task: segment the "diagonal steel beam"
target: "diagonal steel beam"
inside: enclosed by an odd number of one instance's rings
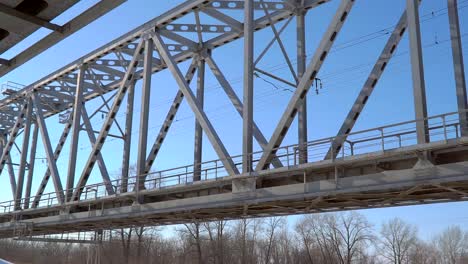
[[[264,1],[260,0],[261,5],[268,20],[276,41],[279,46],[285,60],[287,64],[291,74],[295,81],[297,82],[298,78],[288,54],[279,32],[276,27],[266,6]]]
[[[115,194],[115,191],[112,185],[110,177],[108,171],[101,153],[98,153],[97,158],[98,166],[99,168],[108,194],[111,195]],[[86,109],[84,106],[82,109],[81,107],[81,114],[86,132],[87,132],[91,145],[95,145],[96,143],[96,137]]]
[[[140,41],[135,51],[135,53],[124,77],[121,83],[116,96],[114,102],[99,134],[97,138],[96,143],[93,148],[78,182],[71,200],[74,201],[79,200],[84,187],[90,175],[98,156],[109,133],[110,129],[116,118],[117,113],[121,105],[130,85],[132,85],[135,78],[135,72],[138,66],[138,62],[144,51],[143,41]]]
[[[25,50],[10,60],[10,65],[0,66],[0,76],[3,76],[20,66],[45,50],[56,44],[77,31],[121,4],[127,0],[101,0],[91,7],[62,26],[62,27],[68,29],[63,33],[56,31],[49,34],[37,42],[29,48]]]
[[[152,37],[160,54],[161,57],[165,62],[178,84],[180,89],[186,98],[188,103],[207,136],[214,148],[229,175],[234,175],[239,174],[239,172],[224,146],[205,113],[198,106],[195,96],[186,81],[180,70],[163,41],[161,36],[156,32]]]
[[[220,21],[225,23],[231,27],[233,29],[238,32],[242,32],[243,30],[243,28],[242,23],[241,23],[237,20],[225,14],[214,9],[203,9],[202,12]]]
[[[218,81],[226,94],[241,117],[243,116],[243,104],[240,99],[237,95],[216,63],[211,56],[208,54],[204,56],[207,63],[215,77]],[[255,121],[253,123],[253,135],[262,149],[266,148],[268,143],[266,139],[260,129],[257,125]],[[277,168],[284,166],[279,159],[276,157],[272,159],[272,164]]]
[[[72,127],[72,119],[70,119],[67,124],[66,124],[57,144],[54,153],[54,160],[57,161],[62,151],[64,146]],[[48,182],[51,174],[51,172],[48,167],[46,171],[47,172],[45,172],[38,189],[35,196],[32,204],[32,208],[36,208],[39,204]]]
[[[16,189],[16,182],[14,173],[13,169],[11,165],[11,159],[8,155],[7,161],[5,162],[8,162],[8,171],[9,175],[11,192],[13,198],[14,200],[14,197]],[[4,145],[6,141],[6,136],[2,136],[0,139],[0,153],[3,153],[4,147]]]
[[[164,122],[152,147],[150,151],[146,160],[146,165],[145,174],[149,173],[154,162],[156,158],[172,124],[177,113],[184,98],[184,95],[179,89],[167,114]],[[185,77],[187,84],[190,84],[193,78],[196,71],[197,64],[197,60],[195,58],[189,67]]]
[[[17,10],[4,4],[0,4],[0,13],[2,13],[15,17],[19,19],[30,23],[36,25],[55,31],[62,33],[63,33],[64,29],[64,28],[56,24],[50,22],[46,20],[40,18]]]
[[[64,196],[63,189],[58,170],[57,166],[56,161],[53,154],[51,145],[49,135],[43,115],[43,112],[41,104],[37,95],[33,93],[31,97],[36,110],[36,117],[44,147],[49,169],[50,170],[54,185],[57,199],[60,204],[64,203]]]
[[[13,145],[18,135],[18,133],[24,122],[25,116],[26,118],[26,113],[31,106],[28,100],[25,100],[24,105],[23,103],[22,109],[19,113],[16,119],[15,124],[12,129],[9,136],[8,141],[4,144],[1,157],[0,160],[0,176],[10,156],[10,152]],[[15,196],[16,190],[16,183],[14,175],[10,175],[10,182],[13,196]],[[9,161],[10,166],[11,165],[11,161]]]
[[[273,156],[281,144],[288,131],[290,126],[297,114],[299,108],[302,104],[306,95],[319,71],[330,50],[346,20],[355,2],[354,0],[342,0],[340,5],[334,17],[322,39],[312,59],[298,85],[284,113],[279,122],[267,147],[257,165],[256,170],[263,170],[268,168]]]
[[[404,11],[397,24],[384,47],[384,48],[373,68],[360,92],[346,118],[332,143],[330,148],[326,154],[325,159],[335,158],[340,151],[349,134],[352,130],[360,115],[373,92],[377,83],[383,74],[405,32],[407,27],[407,16],[406,11]]]
[[[257,65],[263,58],[271,48],[276,41],[276,34],[265,47],[263,50],[258,56],[254,63],[254,65]],[[279,30],[277,35],[280,36],[281,36],[284,31],[288,26],[292,20],[293,18],[294,17],[290,17]]]

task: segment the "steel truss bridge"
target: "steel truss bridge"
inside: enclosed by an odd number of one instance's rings
[[[11,200],[0,204],[0,237],[37,236],[143,225],[175,224],[193,221],[320,212],[468,200],[468,155],[467,98],[456,0],[447,0],[456,84],[452,92],[457,94],[458,111],[429,117],[427,111],[419,19],[419,0],[406,0],[406,11],[402,14],[336,136],[312,141],[307,139],[307,95],[356,1],[352,0],[339,0],[339,5],[311,59],[306,60],[305,21],[309,9],[328,4],[328,0],[241,1],[219,0],[189,0],[127,34],[0,101],[0,128],[3,132],[0,166],[3,185],[9,180],[13,196]],[[409,36],[413,83],[415,118],[411,121],[355,132],[353,128],[404,34]],[[243,120],[243,153],[238,156],[230,155],[204,110],[203,103],[206,66],[211,71]],[[185,100],[196,117],[194,162],[186,166],[154,172],[152,166],[168,133],[181,104]],[[270,139],[266,139],[253,119],[254,72],[261,72],[276,81],[293,87],[293,93]],[[167,70],[178,85],[178,91],[156,138],[148,138],[149,103],[151,88],[151,75]],[[244,41],[244,61],[243,98],[237,95],[213,56],[217,48],[234,41]],[[257,63],[274,44],[278,45],[295,81],[291,82],[257,67]],[[101,151],[110,137],[123,141],[121,178],[112,180]],[[285,27],[296,27],[297,68],[292,64],[281,36]],[[257,32],[271,30],[275,36],[258,57],[254,57],[254,38]],[[63,131],[54,149],[46,119],[56,115],[61,115]],[[207,162],[202,160],[202,132],[206,135],[219,159]],[[48,167],[44,175],[35,174],[35,154],[38,147],[43,147]],[[59,170],[56,162],[67,140],[71,142],[67,171]],[[285,147],[283,140],[295,119],[299,123],[297,144]],[[131,143],[138,140],[136,174],[129,174]],[[99,184],[88,184],[92,169],[97,166],[103,181]],[[92,127],[91,119],[102,113],[106,115],[101,127]],[[133,121],[134,104],[141,104],[140,122]],[[142,79],[141,101],[135,97],[135,83]],[[78,151],[88,156],[83,167],[77,167]],[[33,176],[43,180],[36,193],[32,193]],[[18,161],[12,160],[10,153],[16,145],[21,152]],[[91,150],[78,149],[80,141],[91,141]],[[102,105],[89,114],[87,107],[91,102]],[[134,122],[139,128],[138,138],[131,139]],[[49,181],[55,186],[53,193],[44,193]],[[116,115],[125,112],[125,123],[119,124]],[[260,145],[260,150],[253,150],[254,140]],[[110,129],[118,125],[120,136]],[[189,69],[181,69],[184,62],[190,63]],[[14,172],[14,166],[19,166],[18,176]],[[87,138],[80,134],[81,129],[86,132]]]

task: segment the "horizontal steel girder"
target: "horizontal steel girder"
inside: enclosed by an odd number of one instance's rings
[[[234,194],[229,191],[223,192],[215,192],[222,186],[228,189],[232,181],[231,177],[215,181],[169,189],[147,190],[142,192],[150,202],[140,205],[132,204],[133,194],[129,193],[117,197],[113,196],[94,201],[90,200],[77,203],[82,210],[66,215],[57,215],[61,207],[48,207],[14,213],[0,214],[0,237],[11,237],[14,229],[21,225],[31,226],[33,231],[30,235],[51,234],[96,230],[103,227],[110,228],[119,228],[146,224],[165,225],[191,222],[194,218],[205,221],[220,219],[238,219],[247,215],[251,217],[326,212],[367,208],[373,208],[468,200],[468,161],[423,167],[414,167],[406,165],[408,160],[418,160],[413,154],[419,149],[432,149],[441,155],[456,155],[460,157],[467,154],[467,138],[454,141],[423,145],[391,153],[381,153],[367,154],[348,161],[323,163],[323,162],[304,164],[295,168],[280,168],[262,172],[256,177],[271,185],[243,195]],[[336,165],[347,167],[347,172],[341,175],[338,183],[333,178],[321,177],[319,172],[328,169],[333,170]],[[390,162],[396,166],[394,170],[380,171],[367,171],[380,161]],[[21,216],[23,221],[15,223],[9,222],[13,215]],[[296,178],[303,179],[305,174],[306,179],[298,182]],[[237,176],[244,179],[249,176]]]

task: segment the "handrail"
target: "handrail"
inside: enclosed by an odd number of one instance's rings
[[[356,150],[367,149],[372,149],[366,153],[372,152],[378,149],[384,151],[389,149],[387,145],[395,142],[393,141],[384,140],[390,138],[398,138],[398,147],[402,147],[405,140],[409,142],[411,145],[415,145],[415,137],[410,137],[403,139],[404,136],[415,134],[416,130],[411,127],[391,131],[391,134],[385,134],[384,129],[395,128],[410,124],[415,124],[420,120],[412,120],[351,133],[347,135],[348,139],[358,135],[364,135],[370,132],[378,132],[379,136],[371,135],[354,141],[350,140],[343,144],[349,143],[349,147],[344,146],[338,156],[342,158],[355,155]],[[161,189],[193,183],[194,164],[182,166],[130,177],[128,189],[135,193],[134,187],[137,177],[153,176],[146,178],[145,184],[151,189]],[[432,137],[440,136],[445,140],[452,138],[460,138],[459,132],[458,112],[452,112],[426,118],[427,122],[437,120],[428,126],[428,135]],[[196,171],[201,173],[202,177],[201,181],[222,179],[230,176],[225,170],[220,159],[200,163],[202,170]],[[315,140],[307,142],[307,154],[311,160],[315,157],[322,161],[333,140],[341,136]],[[277,156],[286,166],[291,167],[298,165],[297,159],[299,146],[298,144],[293,144],[276,149]],[[97,183],[84,186],[86,190],[80,198],[84,198],[84,200],[96,199],[109,196],[105,188],[105,183]],[[37,203],[31,207],[35,208],[48,207],[57,205],[57,200],[55,191],[42,195]],[[0,203],[0,213],[9,213],[14,210],[15,200]],[[121,187],[121,179],[110,181],[117,195],[123,194],[120,189]],[[254,163],[259,161],[263,151],[257,151],[253,153]],[[242,166],[242,160],[238,161],[235,159],[242,158],[242,154],[232,157],[236,166]],[[376,143],[356,147],[357,144],[376,142]],[[20,199],[20,205],[23,205],[26,198]],[[88,192],[92,192],[95,194],[88,197]],[[314,152],[321,149],[325,151],[318,153]],[[33,201],[35,197],[30,197],[30,201]],[[452,119],[447,119],[451,116],[455,117]],[[443,121],[437,121],[439,118]],[[348,149],[350,153],[346,152]]]

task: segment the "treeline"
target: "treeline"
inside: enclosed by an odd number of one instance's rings
[[[317,214],[298,217],[293,223],[289,223],[285,217],[278,217],[259,219],[244,219],[235,221],[197,222],[176,227],[175,231],[156,227],[138,227],[112,231],[103,243],[94,245],[33,242],[26,242],[10,240],[0,241],[0,257],[20,263],[43,263],[47,264],[62,263],[160,263],[183,264],[187,263],[238,264],[299,264],[303,263],[346,264],[357,263],[362,264],[383,263],[406,264],[468,264],[468,232],[457,226],[448,227],[429,241],[419,239],[417,227],[397,218],[385,222],[380,226],[372,226],[364,216],[355,212],[335,214]]]

